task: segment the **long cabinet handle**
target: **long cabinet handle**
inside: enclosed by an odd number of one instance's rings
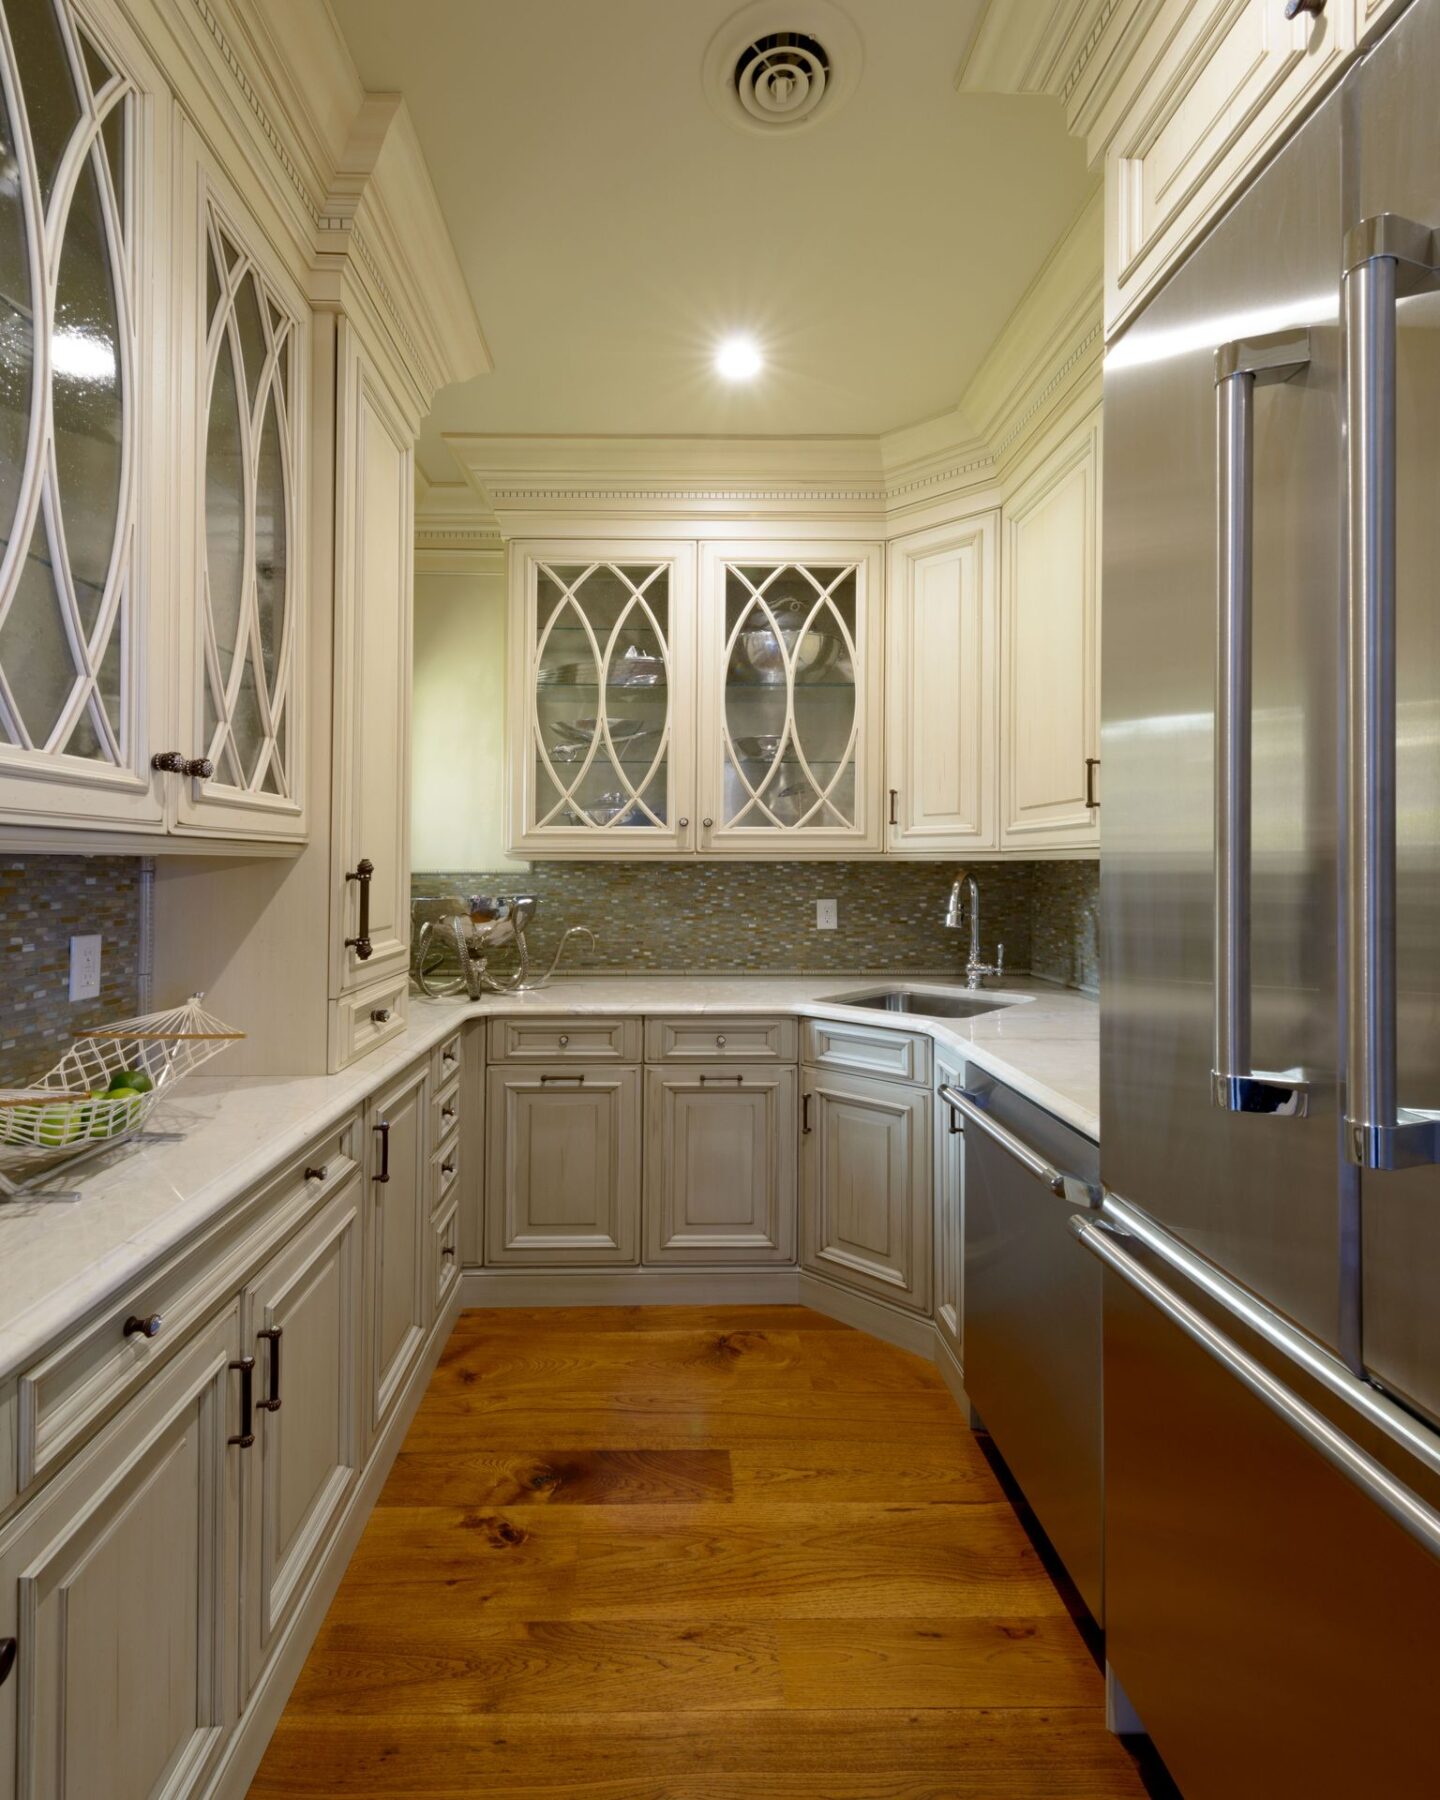
[[[895,827],[899,825],[898,814],[898,805],[899,793],[898,789],[891,787],[889,791],[889,805],[888,822],[890,826]]]
[[[1069,1222],[1085,1248],[1150,1302],[1169,1320],[1234,1376],[1252,1394],[1292,1428],[1334,1468],[1352,1482],[1433,1556],[1440,1557],[1440,1516],[1384,1466],[1353,1443],[1328,1418],[1288,1389],[1264,1366],[1216,1328],[1210,1320],[1178,1296],[1123,1247],[1124,1241],[1112,1228],[1092,1218],[1077,1215]]]
[[[1094,1209],[1099,1206],[1104,1193],[1098,1185],[1058,1169],[990,1114],[981,1103],[982,1096],[945,1084],[940,1090],[942,1100],[994,1141],[1054,1194],[1074,1204]]]
[[[246,1356],[229,1362],[229,1369],[239,1371],[241,1378],[241,1423],[239,1433],[227,1437],[227,1444],[249,1449],[255,1443],[253,1379],[255,1362],[254,1356]]]
[[[1440,1162],[1440,1114],[1400,1108],[1395,945],[1396,883],[1396,304],[1398,296],[1440,286],[1440,243],[1434,230],[1396,215],[1383,213],[1359,223],[1345,240],[1343,291],[1346,340],[1347,480],[1349,519],[1346,790],[1347,831],[1345,981],[1348,1010],[1345,1141],[1348,1158],[1364,1168],[1388,1169]]]
[[[389,1120],[381,1119],[371,1128],[379,1135],[381,1150],[381,1167],[372,1179],[379,1183],[388,1183],[391,1179],[389,1166],[390,1156],[390,1138],[391,1126]]]
[[[273,1413],[281,1410],[281,1341],[284,1328],[277,1326],[257,1330],[257,1339],[269,1341],[269,1397],[256,1402],[257,1408]]]
[[[1096,773],[1100,765],[1100,758],[1088,755],[1085,759],[1085,805],[1087,810],[1094,811],[1099,809],[1101,803],[1098,797],[1096,781]]]
[[[1256,385],[1290,381],[1310,364],[1309,331],[1295,329],[1224,344],[1215,355],[1218,500],[1217,535],[1216,704],[1214,758],[1214,1037],[1211,1098],[1222,1110],[1304,1116],[1308,1090],[1300,1072],[1256,1072],[1251,1065],[1251,869],[1253,624],[1253,404]]]
[[[367,961],[374,952],[370,929],[370,895],[375,865],[367,858],[363,858],[358,862],[355,870],[347,873],[345,877],[346,882],[356,882],[359,886],[359,912],[357,935],[344,940],[346,948],[354,948],[358,960]]]
[[[812,1095],[807,1092],[802,1095],[802,1120],[801,1124],[802,1134],[808,1135],[812,1133],[811,1114],[811,1105]]]
[[[700,1074],[699,1079],[699,1085],[704,1086],[711,1084],[723,1084],[732,1083],[738,1086],[743,1086],[744,1080],[744,1074]]]

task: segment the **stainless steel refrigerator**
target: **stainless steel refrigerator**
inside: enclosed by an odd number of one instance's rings
[[[1113,346],[1106,360],[1102,849],[1102,1212],[1075,1225],[1105,1267],[1106,1654],[1188,1800],[1440,1794],[1440,1126],[1440,668],[1440,0],[1417,0],[1279,152]]]

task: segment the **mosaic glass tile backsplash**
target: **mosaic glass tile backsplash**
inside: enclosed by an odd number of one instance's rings
[[[963,965],[967,940],[941,923],[957,864],[870,861],[843,863],[536,863],[528,873],[455,871],[416,873],[412,884],[415,895],[533,892],[541,902],[529,938],[535,959],[545,966],[566,926],[585,923],[597,934],[595,952],[567,951],[566,968],[608,973],[855,972],[955,975]],[[1091,862],[976,864],[980,889],[983,960],[992,961],[997,942],[1005,945],[1006,967],[1091,991],[1097,990],[1098,863]],[[838,930],[816,930],[815,903],[822,898],[838,901]]]
[[[98,1024],[136,1013],[139,975],[140,860],[126,857],[4,856],[0,858],[0,1087],[21,1085],[43,1074],[73,1037]],[[68,998],[70,935],[99,933],[102,938],[102,987],[99,999],[71,1004]]]

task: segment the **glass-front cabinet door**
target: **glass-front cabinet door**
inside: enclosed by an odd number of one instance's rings
[[[694,546],[687,544],[591,543],[520,543],[512,547],[512,719],[524,721],[513,768],[511,840],[516,851],[619,857],[685,851],[693,847]]]
[[[881,734],[880,548],[874,544],[704,544],[701,548],[699,767],[700,852],[791,857],[883,849]]]
[[[180,498],[189,519],[192,563],[181,592],[190,638],[179,657],[176,753],[185,766],[175,775],[178,829],[290,840],[305,834],[305,558],[303,546],[308,306],[256,224],[200,156],[187,132],[187,301],[192,335],[182,381],[195,447]]]
[[[145,562],[165,510],[149,457],[159,417],[149,351],[163,334],[162,295],[148,268],[164,213],[152,176],[164,125],[154,101],[163,84],[138,45],[116,24],[102,31],[65,0],[25,0],[0,7],[0,818],[16,823],[160,827],[164,799],[149,767],[147,606],[153,570]]]

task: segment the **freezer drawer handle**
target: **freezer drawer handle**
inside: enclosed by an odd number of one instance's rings
[[[999,1122],[983,1106],[983,1096],[949,1085],[940,1087],[940,1098],[990,1137],[1054,1194],[1072,1204],[1094,1209],[1099,1206],[1103,1197],[1101,1188],[1078,1177],[1061,1171],[1049,1163],[1019,1137]]]
[[[1344,289],[1349,533],[1346,786],[1347,832],[1345,982],[1348,1006],[1345,1144],[1348,1157],[1364,1168],[1391,1169],[1440,1162],[1440,1114],[1399,1106],[1396,977],[1396,304],[1399,297],[1440,287],[1440,243],[1433,229],[1384,213],[1363,221],[1347,235],[1344,248]]]
[[[1235,341],[1218,348],[1215,358],[1218,462],[1217,581],[1217,662],[1214,773],[1215,895],[1214,907],[1214,1053],[1211,1098],[1221,1110],[1303,1117],[1307,1109],[1307,1087],[1302,1071],[1262,1072],[1251,1068],[1251,827],[1253,583],[1253,404],[1256,385],[1288,382],[1310,364],[1309,332],[1301,328]]]
[[[1350,1480],[1427,1551],[1440,1559],[1440,1517],[1385,1467],[1356,1446],[1331,1421],[1289,1390],[1265,1367],[1214,1327],[1208,1319],[1171,1291],[1123,1247],[1124,1239],[1114,1228],[1078,1214],[1069,1222],[1082,1244],[1233,1375],[1245,1388],[1290,1426],[1335,1469]]]

